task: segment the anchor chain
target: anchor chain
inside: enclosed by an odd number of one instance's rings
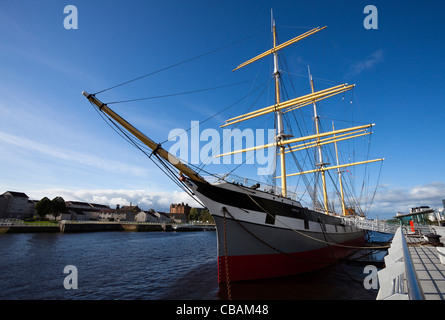
[[[226,210],[223,210],[223,216],[224,236],[224,244],[225,264],[225,270],[226,278],[227,294],[228,300],[231,300],[231,294],[230,281],[229,274],[228,255],[227,243],[226,220]]]

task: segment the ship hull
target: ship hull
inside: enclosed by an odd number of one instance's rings
[[[252,280],[288,276],[312,271],[324,268],[335,263],[340,259],[344,258],[356,251],[355,247],[364,246],[364,231],[359,231],[342,235],[343,241],[335,243],[342,246],[317,244],[311,237],[324,241],[324,235],[314,232],[303,235],[295,234],[294,230],[288,230],[280,228],[272,228],[259,225],[250,225],[240,228],[238,223],[226,219],[226,227],[221,217],[216,217],[218,240],[218,282]],[[224,229],[226,230],[227,248],[227,257],[225,253]],[[326,234],[327,239],[333,239],[332,235]],[[253,234],[246,233],[246,229]]]
[[[304,208],[296,201],[243,187],[226,183],[215,185],[201,183],[189,182],[190,187],[194,190],[195,194],[207,207],[215,220],[217,232],[218,282],[249,280],[280,277],[308,272],[326,267],[351,254],[364,244],[365,234],[363,230],[350,226],[343,225],[339,217],[327,215]]]

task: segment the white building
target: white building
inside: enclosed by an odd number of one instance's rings
[[[158,212],[154,211],[155,212],[145,211],[141,211],[135,215],[135,221],[140,222],[145,222],[162,223],[166,223],[173,222],[171,217],[167,214],[162,212]]]

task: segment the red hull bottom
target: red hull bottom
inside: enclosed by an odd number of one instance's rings
[[[280,277],[303,273],[323,268],[333,264],[340,259],[344,258],[358,250],[356,249],[332,245],[332,246],[305,252],[286,254],[282,253],[262,255],[250,255],[228,256],[227,261],[225,256],[218,256],[218,279],[219,283],[227,281],[226,265],[228,265],[228,273],[229,281],[240,281]],[[341,245],[360,246],[364,245],[364,238],[360,238],[341,243]]]

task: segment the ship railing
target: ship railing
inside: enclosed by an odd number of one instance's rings
[[[241,186],[258,190],[279,196],[283,195],[281,187],[256,180],[248,178],[240,177],[236,175],[232,174],[217,174],[212,176],[206,176],[205,178],[209,183],[214,184],[219,184],[225,182],[236,184]],[[287,198],[293,200],[297,200],[297,193],[289,191],[287,191]]]
[[[361,229],[375,231],[385,233],[390,233],[394,234],[399,226],[400,225],[388,223],[377,219],[366,219],[358,217],[342,217],[342,220],[345,225],[350,225],[355,226]]]

